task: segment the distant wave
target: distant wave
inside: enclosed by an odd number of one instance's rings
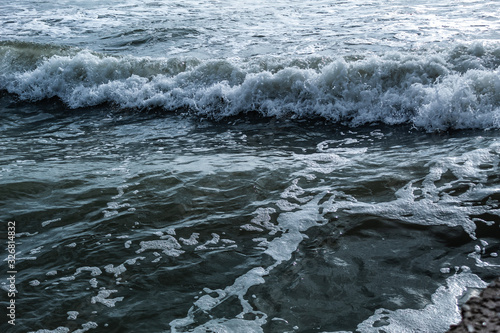
[[[36,101],[57,97],[72,109],[110,103],[122,108],[161,108],[167,110],[187,110],[192,113],[219,120],[225,117],[255,111],[264,116],[283,118],[320,118],[353,126],[377,122],[388,124],[410,124],[429,131],[478,128],[483,129],[500,128],[500,47],[479,44],[459,45],[450,50],[408,53],[397,52],[375,56],[329,57],[311,57],[303,59],[277,58],[229,59],[200,60],[192,58],[153,59],[128,56],[111,56],[79,49],[19,42],[0,42],[0,88],[24,100]]]

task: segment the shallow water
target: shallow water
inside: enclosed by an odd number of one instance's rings
[[[205,324],[209,327],[234,325],[245,331],[252,325],[265,332],[354,330],[382,308],[389,311],[384,323],[395,326],[399,310],[418,309],[420,320],[411,329],[428,330],[424,309],[437,303],[439,310],[432,319],[442,331],[457,317],[456,301],[467,288],[479,288],[498,274],[498,170],[500,147],[496,131],[475,133],[427,134],[407,128],[373,127],[352,129],[319,123],[235,118],[225,125],[182,115],[115,111],[105,108],[69,111],[57,101],[32,104],[16,102],[6,95],[2,99],[2,204],[2,220],[15,220],[18,224],[18,264],[19,316],[17,328],[20,332],[62,327],[71,331],[93,322],[97,331],[181,331]],[[455,300],[450,304],[431,298],[441,286],[449,286],[446,296]],[[68,319],[68,310],[77,313],[76,319]]]
[[[499,8],[494,1],[389,2],[363,1],[238,2],[78,1],[52,3],[25,0],[0,7],[0,193],[0,219],[7,240],[7,221],[16,221],[16,326],[0,321],[2,332],[411,332],[443,332],[459,319],[459,306],[500,274],[499,244],[500,82]],[[7,268],[0,271],[2,309],[10,302]]]

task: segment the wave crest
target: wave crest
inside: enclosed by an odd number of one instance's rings
[[[162,108],[166,110],[187,109],[196,114],[217,119],[254,111],[266,116],[300,118],[321,118],[354,126],[376,122],[391,124],[409,123],[429,131],[453,129],[484,128],[500,128],[500,48],[486,47],[481,44],[460,45],[449,51],[408,54],[398,53],[349,59],[341,58],[312,57],[307,59],[221,59],[205,61],[191,58],[161,59],[107,56],[89,51],[34,44],[5,42],[0,45],[1,64],[0,88],[27,100],[35,101],[56,97],[73,109],[109,103],[125,108]]]

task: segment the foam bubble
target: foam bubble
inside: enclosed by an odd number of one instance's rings
[[[298,204],[292,203],[286,200],[278,200],[276,203],[277,206],[280,210],[285,211],[291,211],[296,209],[300,207]]]
[[[105,269],[107,273],[111,273],[114,274],[115,277],[119,276],[119,275],[127,270],[123,263],[115,267],[114,266],[113,264],[109,264],[109,265],[104,266],[104,270]]]
[[[85,266],[86,267],[81,267],[77,268],[75,273],[74,276],[78,275],[79,274],[84,271],[88,271],[90,272],[92,276],[97,276],[102,274],[102,272],[100,268],[99,267],[95,267]]]
[[[123,297],[109,298],[112,293],[114,293],[119,292],[116,290],[107,290],[103,288],[103,289],[99,290],[98,295],[94,296],[91,299],[91,304],[100,303],[108,307],[114,307],[116,303],[117,302],[121,301],[125,298]]]
[[[98,284],[98,282],[96,278],[93,278],[89,280],[90,285],[94,288],[97,288]]]
[[[140,244],[141,248],[135,252],[140,253],[149,250],[162,250],[164,254],[171,256],[176,257],[185,252],[181,248],[181,246],[175,238],[171,235],[167,235],[166,239],[159,240],[141,241]]]
[[[206,311],[210,311],[230,296],[237,296],[239,299],[243,308],[243,312],[237,317],[241,318],[246,313],[250,312],[252,309],[248,302],[243,297],[251,286],[264,283],[263,275],[268,274],[268,270],[261,267],[255,267],[243,275],[238,277],[233,284],[223,289],[211,290],[206,289],[205,291],[210,293],[214,292],[219,295],[215,297],[207,294],[202,296],[196,300],[193,306],[189,311],[188,315],[184,318],[173,320],[170,324],[172,332],[178,332],[181,328],[194,322],[194,312],[199,309]],[[254,323],[258,324],[254,327],[258,329],[265,322],[264,317],[256,322],[250,321],[245,321],[240,319],[228,320],[231,322],[246,323],[250,325]],[[213,322],[209,322],[205,324],[211,326],[214,322],[223,323],[227,322],[227,320],[220,321],[216,320]],[[199,329],[203,329],[203,325],[199,325]]]
[[[68,318],[66,319],[71,320],[76,320],[79,314],[79,312],[75,311],[68,311],[67,314],[68,314]]]
[[[211,239],[207,241],[203,244],[196,247],[195,250],[207,250],[209,245],[214,245],[218,244],[220,240],[220,236],[218,234],[214,233],[212,233],[212,239]]]
[[[279,227],[275,225],[275,224],[271,222],[271,214],[275,213],[276,211],[275,209],[271,208],[259,208],[253,213],[256,215],[253,219],[252,217],[251,223],[254,225],[252,226],[258,228],[255,230],[259,230],[267,229],[270,233],[272,235],[279,231]],[[251,226],[250,229],[248,227],[247,230],[251,230]]]
[[[36,286],[40,285],[40,281],[38,280],[33,280],[28,283],[32,286]]]
[[[63,327],[59,327],[53,330],[45,329],[41,329],[36,331],[32,331],[28,333],[67,333],[71,330],[69,328]]]
[[[213,332],[228,333],[265,333],[261,326],[263,324],[259,321],[255,321],[239,319],[216,319],[208,322],[195,328],[192,332],[195,333]]]
[[[84,324],[82,324],[82,328],[74,331],[73,333],[83,333],[88,331],[92,329],[94,329],[98,327],[98,324],[94,322],[88,322]]]

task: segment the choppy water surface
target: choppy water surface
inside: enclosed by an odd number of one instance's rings
[[[368,0],[346,1],[241,1],[145,1],[129,0],[36,2],[32,0],[22,0],[6,4],[0,11],[2,19],[0,34],[2,38],[50,43],[55,42],[111,53],[121,53],[148,56],[169,56],[186,55],[204,58],[219,58],[276,55],[282,56],[313,55],[336,56],[355,51],[374,52],[427,47],[435,45],[444,46],[473,41],[498,42],[500,28],[498,3],[494,1],[408,1],[402,0],[384,1]]]
[[[276,1],[269,3],[254,1],[71,1],[59,2],[22,0],[2,5],[0,11],[0,221],[17,221],[16,327],[1,321],[1,332],[392,332],[444,332],[460,319],[459,305],[500,274],[499,244],[500,156],[500,13],[496,1]],[[6,270],[0,271],[0,284],[8,291]],[[1,308],[8,304],[7,292],[1,294]]]
[[[225,327],[230,331],[263,330],[267,332],[359,330],[363,332],[378,332],[379,326],[396,333],[403,324],[408,330],[441,331],[458,318],[457,301],[467,289],[481,287],[498,273],[498,174],[500,147],[496,131],[456,135],[426,134],[406,128],[369,127],[356,129],[334,128],[323,123],[234,119],[227,124],[213,123],[183,116],[114,111],[107,109],[68,111],[58,103],[24,104],[2,97],[2,187],[2,220],[17,220],[19,235],[19,331],[36,331],[43,328],[70,331],[91,325],[98,331],[174,331],[207,330]]]

